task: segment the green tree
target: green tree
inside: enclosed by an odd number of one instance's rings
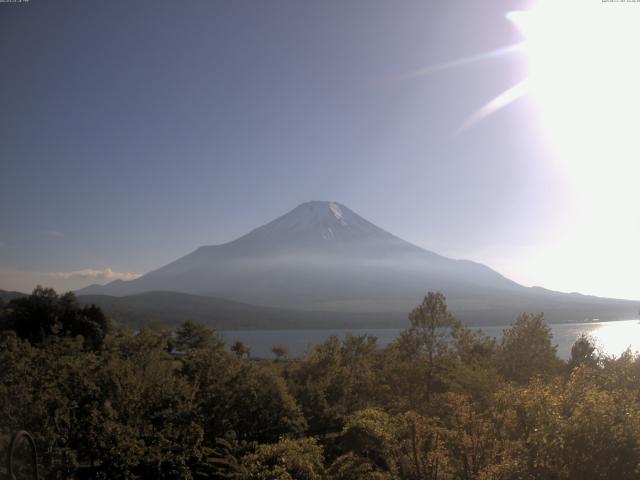
[[[464,480],[475,480],[489,475],[492,467],[495,463],[500,461],[497,444],[494,424],[490,420],[489,415],[479,412],[466,396],[455,394],[448,394],[447,400],[448,411],[446,425],[448,431],[445,437],[446,447],[450,457],[452,469],[455,473],[455,477]]]
[[[367,335],[359,336],[348,335],[342,340],[332,336],[322,344],[317,346],[292,368],[288,378],[290,389],[302,407],[309,424],[310,432],[315,435],[323,435],[340,432],[347,416],[358,410],[375,405],[378,394],[378,375],[381,357],[377,349],[376,338]]]
[[[516,320],[512,327],[504,331],[501,344],[498,353],[498,363],[499,369],[506,379],[522,384],[527,383],[532,377],[539,375],[549,377],[559,373],[562,364],[557,355],[557,347],[552,344],[552,337],[551,330],[545,322],[542,314],[533,316],[526,314],[522,314]]]
[[[498,391],[492,409],[492,420],[496,429],[496,440],[503,465],[495,466],[497,478],[532,479],[566,479],[562,456],[563,440],[562,384],[558,380],[550,381],[537,376],[527,386],[519,386],[515,384],[508,384]]]
[[[250,347],[243,342],[239,340],[237,340],[230,346],[231,350],[235,353],[238,358],[245,358],[243,357],[249,358],[251,349],[250,348]]]
[[[567,478],[580,478],[586,480],[592,480],[604,478],[629,479],[637,478],[638,466],[640,462],[640,407],[636,393],[620,388],[610,389],[605,385],[599,385],[599,375],[586,365],[582,365],[574,370],[563,393],[563,411],[566,415],[563,425],[563,439],[562,461],[567,471]]]
[[[434,392],[443,391],[447,366],[448,362],[447,358],[451,353],[451,337],[452,329],[459,324],[449,312],[444,295],[439,292],[429,292],[421,304],[414,309],[409,315],[411,325],[409,329],[403,333],[401,339],[407,347],[420,356],[424,363],[424,382],[426,401],[429,402]]]
[[[502,380],[497,367],[497,350],[495,338],[486,336],[482,331],[473,331],[461,325],[456,325],[452,331],[452,342],[455,354],[455,358],[450,370],[450,389],[460,394],[470,397],[473,402],[483,408],[488,408],[491,404],[493,395],[499,388]]]
[[[203,324],[191,321],[185,321],[175,329],[175,348],[180,351],[186,352],[199,349],[218,348],[222,348],[224,344],[221,338],[210,329]]]
[[[600,362],[596,344],[594,339],[588,335],[582,333],[579,338],[574,343],[571,349],[571,356],[568,363],[569,370],[571,371],[575,368],[581,365],[586,365],[592,368],[598,367]]]
[[[412,411],[408,411],[395,415],[390,415],[378,409],[370,408],[355,413],[347,419],[342,432],[338,438],[338,444],[344,453],[334,460],[329,471],[337,478],[363,479],[367,478],[384,479],[431,480],[451,478],[450,460],[445,449],[446,430],[440,424],[437,418],[426,417]]]
[[[135,335],[122,332],[111,340],[101,355],[103,364],[97,377],[100,395],[90,417],[85,447],[109,478],[131,478],[133,471],[145,478],[188,478],[189,462],[201,454],[203,430],[198,421],[198,406],[195,401],[196,389],[180,372],[180,365],[168,351],[171,338],[171,330],[145,328]]]
[[[281,359],[285,359],[287,358],[289,354],[289,350],[287,346],[285,345],[280,344],[276,345],[273,345],[272,350],[272,352],[275,356],[277,361],[280,361]]]
[[[265,364],[243,361],[222,350],[199,350],[182,359],[182,375],[197,388],[194,399],[198,407],[200,422],[204,429],[204,435],[207,446],[215,446],[217,438],[223,437],[229,432],[234,432],[238,440],[268,442],[277,440],[280,436],[290,434],[296,435],[305,431],[306,425],[301,409],[289,392],[283,379],[276,370]]]
[[[242,480],[321,480],[325,478],[324,471],[322,449],[313,438],[297,439],[289,439],[285,438],[274,444],[262,444],[257,447],[254,453],[246,455],[242,460],[243,473],[237,476]]]
[[[2,317],[3,324],[0,328],[6,330],[14,330],[19,337],[34,343],[41,343],[51,336],[82,336],[87,347],[96,350],[102,347],[105,337],[110,328],[110,324],[100,308],[94,305],[90,305],[81,307],[74,294],[70,292],[59,296],[53,289],[38,286],[30,296],[11,300],[4,310]]]
[[[14,299],[10,301],[6,309],[5,322],[3,329],[14,330],[19,337],[27,340],[33,343],[38,343],[44,341],[46,337],[58,333],[61,327],[58,317],[59,312],[58,305],[58,296],[53,289],[37,286],[29,297]]]
[[[426,417],[412,411],[408,411],[398,415],[394,419],[394,440],[389,449],[389,462],[391,472],[398,478],[409,480],[434,480],[450,478],[451,471],[449,454],[445,447],[446,431],[439,423],[438,419],[434,417]]]
[[[392,416],[379,409],[369,408],[354,413],[347,420],[338,440],[339,447],[345,453],[336,459],[332,465],[331,470],[336,477],[343,478],[367,478],[376,474],[388,474],[391,467],[390,463],[389,452],[395,440],[395,427]]]

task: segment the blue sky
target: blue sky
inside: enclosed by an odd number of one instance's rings
[[[531,249],[547,241],[571,213],[572,198],[562,177],[554,167],[531,102],[524,97],[464,132],[454,133],[471,113],[526,76],[526,61],[516,53],[423,75],[412,75],[419,69],[520,42],[524,36],[505,16],[506,12],[528,8],[531,2],[499,0],[445,2],[427,1],[172,1],[32,1],[0,5],[0,163],[0,288],[16,288],[32,280],[26,272],[58,272],[52,283],[84,270],[81,282],[115,276],[104,271],[145,273],[203,245],[226,242],[312,198],[339,201],[378,225],[414,243],[446,255],[480,260],[523,283],[622,296],[628,291],[605,291],[596,284],[569,285],[571,277],[547,270],[525,268]]]

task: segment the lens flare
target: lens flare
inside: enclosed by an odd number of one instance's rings
[[[524,56],[527,65],[524,80],[496,96],[466,118],[453,135],[459,135],[523,97],[528,101],[531,125],[543,135],[542,140],[549,153],[548,164],[564,183],[568,200],[563,215],[566,220],[557,231],[549,232],[549,240],[528,253],[520,270],[529,272],[523,283],[539,283],[536,279],[546,279],[545,284],[561,290],[566,286],[586,292],[640,299],[637,288],[637,273],[640,269],[640,219],[638,192],[640,178],[640,64],[637,60],[640,41],[640,2],[608,2],[600,0],[540,0],[528,10],[509,12],[505,17],[522,33],[523,43],[423,69],[412,75],[427,75],[501,55],[512,54]]]
[[[639,173],[640,136],[636,127],[640,110],[640,70],[637,60],[637,47],[640,41],[640,4],[633,5],[617,4],[591,0],[540,1],[528,12],[510,12],[507,17],[516,24],[526,38],[523,49],[529,64],[528,78],[529,92],[558,159],[569,176],[593,198],[594,191],[608,190],[607,195],[619,196],[621,188],[634,188]]]
[[[528,11],[510,13],[506,17],[519,28],[525,38],[523,52],[527,60],[528,97],[536,118],[531,119],[540,126],[556,169],[564,180],[573,203],[571,212],[563,231],[556,232],[554,241],[540,247],[530,258],[530,272],[539,271],[539,277],[548,276],[551,271],[560,283],[606,295],[638,298],[637,273],[640,269],[640,215],[638,211],[637,185],[640,178],[640,136],[637,131],[640,109],[640,66],[637,61],[637,47],[640,43],[640,3],[603,2],[599,0],[542,0]]]

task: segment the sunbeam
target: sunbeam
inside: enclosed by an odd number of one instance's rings
[[[523,80],[500,94],[468,117],[459,128],[455,131],[454,136],[458,135],[484,119],[510,104],[527,93],[529,89],[529,80]]]
[[[524,42],[477,54],[423,68],[407,73],[402,77],[407,78],[412,78],[426,76],[442,71],[454,68],[462,67],[468,65],[482,61],[503,56],[510,54],[521,52],[524,47]]]

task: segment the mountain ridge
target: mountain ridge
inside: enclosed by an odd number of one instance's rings
[[[412,244],[376,226],[341,203],[330,201],[313,201],[303,203],[281,216],[227,243],[199,247],[190,253],[135,280],[113,282],[104,286],[88,287],[77,292],[81,295],[94,294],[116,296],[126,296],[153,291],[171,291],[200,296],[208,296],[262,307],[339,313],[409,312],[429,289],[441,291],[447,296],[453,311],[465,312],[465,318],[475,311],[485,317],[493,312],[496,319],[504,319],[505,312],[546,310],[557,312],[556,321],[577,320],[604,312],[612,318],[628,318],[637,313],[637,302],[574,295],[520,285],[483,264],[467,260],[451,259]]]

